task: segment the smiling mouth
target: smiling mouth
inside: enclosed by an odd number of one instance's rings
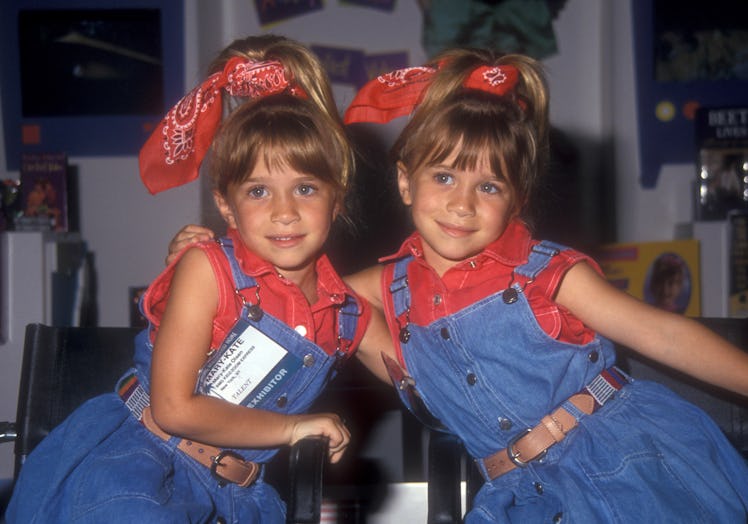
[[[275,245],[282,247],[292,247],[296,245],[302,241],[304,237],[301,233],[296,235],[286,235],[268,236],[267,239]]]
[[[457,225],[447,224],[441,222],[437,222],[439,226],[447,235],[458,238],[467,236],[475,232],[475,229]]]

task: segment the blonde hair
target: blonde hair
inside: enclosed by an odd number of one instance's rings
[[[457,49],[443,52],[434,58],[433,63],[438,69],[431,84],[392,149],[395,160],[403,163],[409,174],[424,166],[441,163],[459,148],[455,166],[461,169],[474,169],[482,157],[488,152],[488,161],[495,174],[506,179],[514,192],[515,212],[523,213],[536,185],[539,174],[545,170],[548,156],[548,93],[545,78],[540,63],[527,56],[515,54],[502,55],[487,49]],[[463,87],[463,82],[478,66],[512,65],[519,71],[519,81],[511,93],[501,96]]]
[[[334,162],[341,164],[333,186],[344,192],[348,189],[354,168],[354,159],[340,115],[335,102],[329,78],[317,56],[309,49],[300,43],[280,35],[267,34],[252,36],[235,40],[219,53],[209,67],[209,74],[222,71],[225,65],[232,57],[239,56],[255,61],[277,60],[283,64],[288,78],[293,78],[296,85],[302,87],[310,102],[319,109],[312,118],[320,122],[321,127],[329,127],[329,133],[333,134],[332,141],[341,146],[345,144],[345,148],[336,147],[335,154],[339,156]],[[236,106],[224,111],[225,116],[236,110]],[[231,98],[224,95],[225,100]]]

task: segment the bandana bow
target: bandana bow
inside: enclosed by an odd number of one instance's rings
[[[222,89],[230,95],[254,99],[284,92],[288,88],[293,95],[306,98],[304,91],[287,78],[282,63],[275,61],[253,62],[241,57],[234,57],[228,61],[223,71],[212,75],[182,98],[165,116],[143,146],[139,155],[140,178],[152,194],[185,184],[198,178],[199,168],[210,146],[222,117]]]
[[[381,75],[368,82],[357,93],[343,117],[346,124],[361,122],[386,123],[397,117],[408,115],[416,108],[437,72],[436,68],[424,66],[400,69]],[[472,71],[462,84],[465,88],[478,90],[501,96],[511,91],[517,84],[519,77],[518,71],[514,66],[500,65],[496,66],[481,66]]]

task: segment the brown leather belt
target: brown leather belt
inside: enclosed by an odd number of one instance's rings
[[[186,439],[181,439],[176,448],[210,469],[212,475],[220,482],[230,482],[243,487],[249,486],[256,480],[260,469],[257,463],[245,460],[239,455],[229,450],[224,450],[211,446],[199,443]],[[152,418],[150,407],[146,407],[143,411],[141,421],[147,429],[164,440],[168,440],[172,437],[160,428]]]
[[[568,433],[578,425],[578,419],[563,407],[559,407],[540,421],[535,427],[529,428],[523,433],[519,434],[509,442],[507,447],[479,461],[483,463],[488,479],[492,480],[519,467],[526,467],[528,463],[543,458],[550,447],[563,440]],[[600,374],[586,390],[572,396],[567,400],[584,414],[592,414],[597,408],[612,397],[612,392],[621,388],[629,380],[616,368],[611,368]],[[604,393],[600,393],[600,387],[605,389]]]
[[[235,452],[200,443],[186,439],[181,439],[177,445],[178,449],[209,469],[213,477],[222,485],[228,482],[244,487],[251,485],[259,475],[260,467],[257,463],[245,460]],[[146,390],[140,385],[134,373],[122,378],[118,384],[117,389],[119,394],[134,416],[151,432],[167,442],[172,436],[162,430],[153,419]]]

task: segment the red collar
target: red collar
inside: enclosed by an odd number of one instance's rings
[[[493,259],[503,264],[514,267],[527,261],[533,240],[527,227],[524,222],[518,219],[514,219],[508,225],[500,237],[490,244],[481,252],[473,257],[460,262],[454,267],[479,264],[486,258]],[[403,243],[396,253],[379,259],[383,263],[391,262],[411,255],[419,259],[423,259],[422,238],[418,232],[413,232]]]
[[[295,285],[291,282],[280,276],[275,268],[271,263],[255,254],[245,246],[236,228],[228,228],[227,235],[233,242],[235,254],[242,270],[247,274],[253,277],[262,277],[269,276],[277,279],[287,285]],[[345,295],[351,293],[325,254],[319,256],[316,262],[317,282],[317,289],[318,297],[329,297],[329,301],[333,303],[342,303]]]

